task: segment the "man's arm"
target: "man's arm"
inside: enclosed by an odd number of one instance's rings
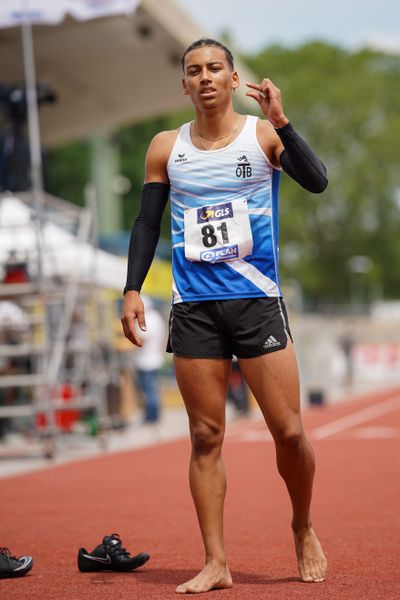
[[[326,169],[324,165],[300,135],[296,132],[283,111],[281,95],[280,90],[268,79],[264,79],[260,85],[248,83],[248,87],[255,91],[248,92],[247,95],[255,99],[258,103],[262,111],[273,127],[267,122],[263,122],[260,128],[261,142],[262,147],[275,165],[281,165],[284,171],[288,174],[303,187],[311,192],[318,193],[323,192],[328,183]]]
[[[282,143],[283,147],[279,154],[279,160],[283,170],[308,191],[315,193],[322,193],[326,188],[328,183],[326,167],[305,141],[294,129],[290,122],[280,128],[275,129]]]
[[[142,190],[140,211],[132,229],[129,247],[127,279],[124,291],[124,298],[121,320],[125,336],[135,345],[142,346],[142,342],[135,331],[135,319],[142,331],[146,331],[146,326],[143,303],[140,297],[140,291],[149,269],[153,260],[160,233],[160,226],[163,213],[168,200],[169,190],[169,181],[167,171],[167,162],[176,137],[176,132],[169,131],[158,134],[152,141],[147,152],[146,161],[145,182]]]
[[[140,292],[142,286],[152,262],[154,256],[160,233],[160,225],[163,213],[168,200],[169,190],[169,184],[161,182],[150,182],[144,184],[142,190],[140,211],[134,223],[131,234],[128,255],[128,261],[127,280],[124,290],[124,294],[130,291]]]

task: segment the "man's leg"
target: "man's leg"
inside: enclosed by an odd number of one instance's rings
[[[159,414],[160,402],[159,398],[158,377],[158,371],[156,370],[145,371],[145,387],[146,391],[145,416],[145,421],[150,422],[155,422],[159,420]]]
[[[149,372],[144,370],[137,370],[136,373],[135,382],[138,388],[140,395],[141,399],[143,402],[143,422],[150,422],[148,411],[148,406],[150,393],[149,384]]]
[[[225,427],[225,404],[231,361],[223,359],[195,359],[174,357],[174,361],[177,380],[181,394],[184,400],[189,419],[192,448],[190,463],[190,488],[196,509],[205,549],[206,565],[200,573],[189,581],[177,587],[177,593],[195,593],[204,592],[217,588],[227,588],[232,586],[232,580],[226,561],[223,538],[223,511],[226,488],[226,479],[224,466],[221,455],[221,450]]]
[[[327,564],[323,551],[312,527],[310,512],[313,480],[315,468],[314,454],[311,446],[304,433],[300,412],[299,380],[296,359],[292,343],[288,341],[287,347],[283,350],[250,359],[240,359],[240,367],[260,407],[275,442],[277,463],[278,469],[286,484],[291,500],[293,511],[292,525],[300,575],[304,581],[321,581],[325,579]]]

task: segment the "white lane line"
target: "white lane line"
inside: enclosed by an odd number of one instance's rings
[[[394,412],[400,408],[400,395],[383,402],[381,402],[351,414],[320,427],[313,430],[312,434],[312,438],[317,440],[326,438],[340,432],[342,432],[354,426],[368,421],[380,416]]]
[[[356,428],[353,432],[349,432],[348,437],[351,437],[359,439],[391,439],[400,438],[400,429],[391,427],[363,427],[361,428]]]

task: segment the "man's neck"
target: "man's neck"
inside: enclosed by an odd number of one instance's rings
[[[229,133],[234,127],[237,122],[238,116],[231,106],[223,111],[196,111],[196,119],[197,131],[206,138],[214,139]]]

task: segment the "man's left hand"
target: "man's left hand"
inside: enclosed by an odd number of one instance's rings
[[[287,124],[289,120],[285,115],[283,111],[281,92],[279,88],[275,86],[271,80],[265,77],[260,84],[246,83],[248,87],[256,91],[250,91],[246,93],[246,96],[253,98],[257,101],[264,115],[265,115],[275,128],[280,128]]]

